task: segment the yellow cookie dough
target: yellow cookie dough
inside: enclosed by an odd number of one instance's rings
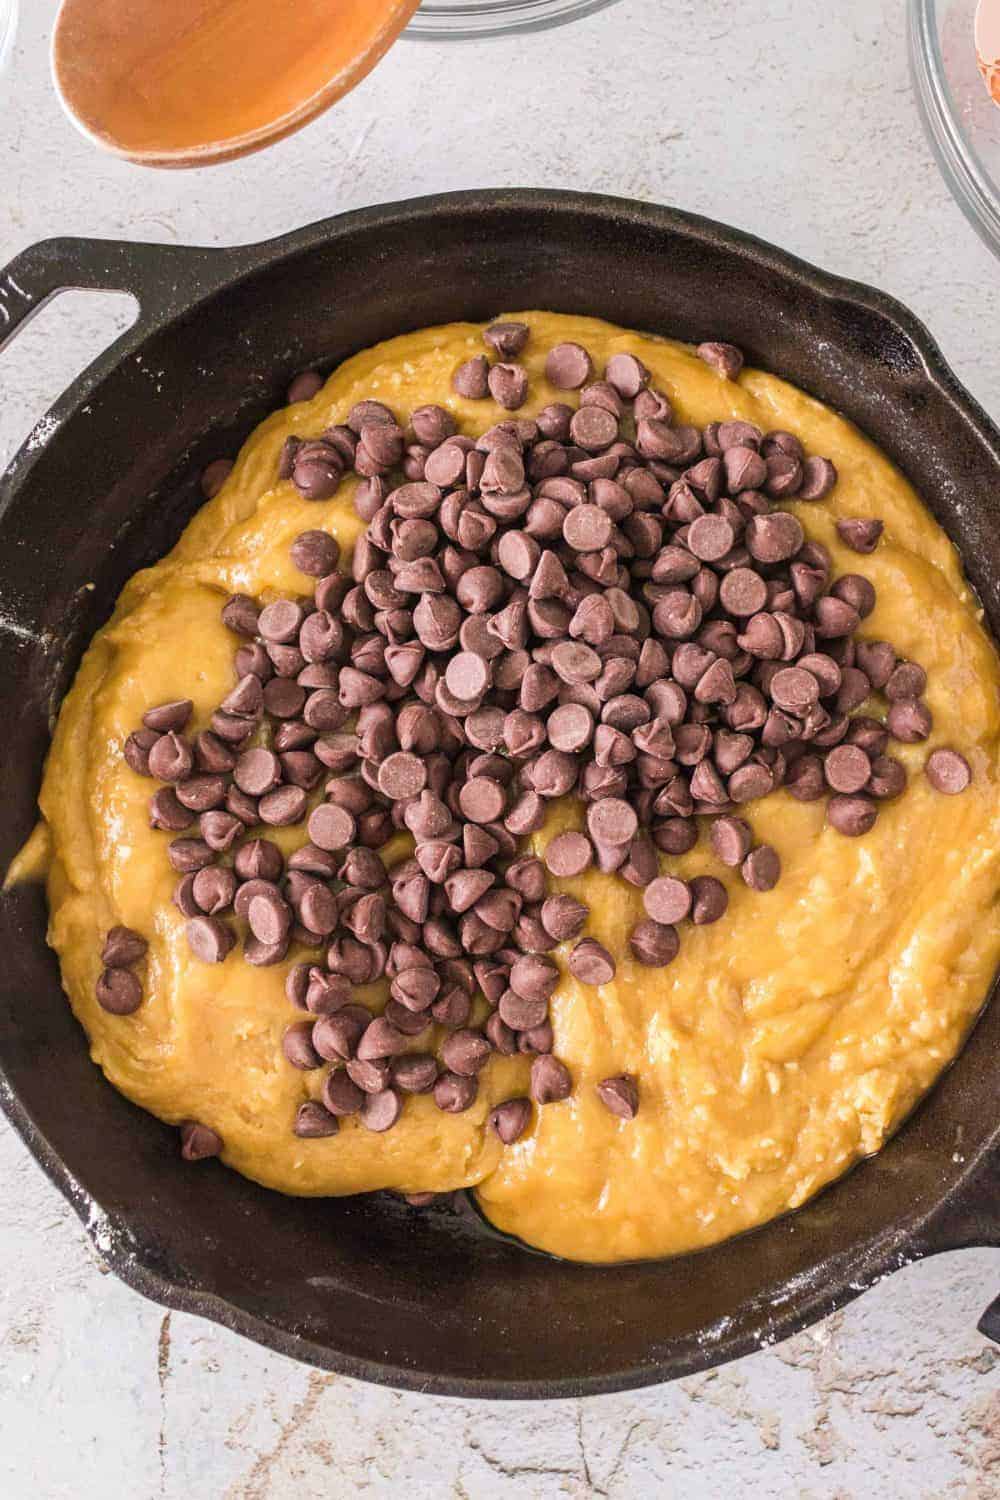
[[[712,1243],[796,1206],[884,1140],[955,1053],[986,992],[999,957],[998,662],[953,548],[898,472],[846,421],[775,377],[748,369],[730,384],[683,347],[581,318],[529,312],[529,414],[562,395],[544,381],[544,354],[560,339],[586,344],[600,369],[614,351],[638,353],[685,423],[737,417],[796,432],[810,451],[832,457],[841,477],[827,502],[793,506],[809,535],[830,547],[837,571],[862,570],[878,588],[878,607],[862,628],[926,667],[935,726],[929,744],[893,747],[910,772],[910,787],[864,839],[846,839],[824,825],[824,803],[799,804],[784,790],[749,808],[756,837],[780,851],[784,875],[775,891],[756,895],[716,863],[706,842],[665,868],[722,875],[731,895],[728,917],[710,928],[683,927],[680,957],[666,970],[646,970],[624,956],[627,931],[641,913],[641,896],[617,877],[595,874],[556,883],[590,905],[589,933],[620,954],[617,980],[597,991],[564,976],[552,1006],[557,1052],[574,1075],[572,1098],[535,1112],[528,1133],[507,1149],[485,1127],[492,1104],[527,1090],[527,1062],[496,1058],[484,1072],[477,1104],[464,1115],[441,1114],[428,1097],[408,1098],[397,1128],[377,1136],[349,1119],[335,1138],[300,1141],[290,1130],[298,1104],[318,1095],[322,1074],[297,1072],[282,1058],[281,1035],[296,1015],[283,996],[287,965],[253,970],[235,950],[221,967],[197,963],[188,951],[165,852],[169,835],[148,828],[149,783],[127,769],[120,747],[149,704],[191,696],[198,728],[231,686],[234,639],[218,618],[224,597],[235,591],[266,597],[311,586],[289,561],[289,545],[303,528],[325,527],[348,549],[360,532],[348,481],[331,501],[307,504],[275,472],[286,435],[315,435],[367,395],[388,402],[403,421],[423,402],[446,404],[471,434],[506,415],[491,402],[468,403],[450,391],[454,366],[482,348],[480,326],[463,324],[411,333],[349,359],[314,398],[269,417],[246,444],[222,493],[199,512],[169,557],[129,582],[108,625],[94,638],[60,716],[40,799],[50,842],[50,933],[73,1009],[89,1035],[93,1057],[120,1091],[169,1122],[198,1118],[222,1134],[228,1166],[287,1194],[342,1194],[384,1188],[425,1191],[476,1187],[482,1208],[500,1228],[561,1256],[600,1261],[665,1255]],[[94,999],[103,934],[121,922],[148,936],[144,1005],[130,1018],[106,1015]],[[958,798],[934,793],[921,772],[928,751],[939,743],[960,749],[973,767],[973,787]],[[635,1122],[618,1121],[595,1098],[595,1083],[622,1070],[638,1076],[642,1102]],[[887,530],[876,554],[860,560],[837,541],[837,516],[881,516]],[[558,806],[535,847],[579,818],[578,806]],[[305,839],[300,828],[275,834],[287,851]]]

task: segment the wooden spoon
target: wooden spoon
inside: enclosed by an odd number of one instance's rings
[[[293,132],[327,108],[363,78],[391,45],[417,7],[419,0],[63,0],[52,42],[53,75],[63,103],[74,123],[97,144],[142,165],[169,167],[201,166],[246,154]]]

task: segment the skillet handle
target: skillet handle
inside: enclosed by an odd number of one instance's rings
[[[0,351],[52,297],[69,288],[132,293],[139,305],[139,321],[145,328],[168,319],[214,288],[225,273],[231,274],[239,252],[168,245],[56,237],[28,247],[0,271]]]
[[[987,1243],[1000,1246],[1000,1163],[994,1158],[988,1165],[979,1182],[977,1195],[982,1221],[985,1227],[982,1237]],[[980,1333],[1000,1346],[1000,1296],[998,1296],[984,1312],[977,1326]]]
[[[1000,1297],[999,1295],[985,1311],[977,1326],[979,1331],[987,1338],[1000,1345]]]
[[[1000,1156],[995,1144],[984,1152],[959,1189],[934,1216],[925,1231],[925,1247],[930,1253],[973,1246],[1000,1246]],[[1000,1345],[1000,1296],[984,1312],[978,1324],[979,1332]]]

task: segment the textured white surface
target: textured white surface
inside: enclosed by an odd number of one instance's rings
[[[394,1394],[302,1368],[188,1316],[163,1314],[109,1276],[75,1218],[6,1127],[0,1127],[0,1493],[8,1500],[130,1496],[137,1500],[305,1500],[389,1494],[400,1481],[417,1497],[627,1496],[938,1497],[985,1500],[1000,1496],[1000,1359],[973,1326],[1000,1283],[998,1252],[973,1249],[908,1268],[808,1334],[720,1371],[632,1396],[518,1407]],[[999,269],[952,204],[922,138],[907,76],[900,7],[871,0],[634,0],[562,32],[479,46],[400,45],[349,99],[297,137],[249,161],[188,175],[142,172],[97,154],[66,124],[48,87],[45,48],[55,0],[26,0],[12,71],[0,79],[0,263],[37,238],[73,233],[199,243],[251,242],[342,209],[432,190],[505,184],[575,186],[674,203],[742,226],[832,270],[883,286],[925,318],[960,376],[994,416],[1000,414]],[[0,359],[0,467],[64,385],[129,318],[128,299],[76,295],[59,298]]]

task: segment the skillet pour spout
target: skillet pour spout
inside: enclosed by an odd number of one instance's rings
[[[669,208],[574,193],[516,190],[436,196],[343,215],[264,244],[223,250],[57,239],[28,248],[0,274],[0,347],[63,287],[129,290],[140,303],[139,320],[60,397],[0,481],[0,600],[11,623],[0,700],[9,739],[0,794],[4,868],[29,832],[54,712],[87,642],[130,575],[168,550],[200,503],[197,475],[210,460],[236,449],[301,368],[330,368],[352,352],[409,329],[531,305],[594,316],[695,342],[721,337],[853,420],[901,467],[959,548],[995,634],[1000,634],[1000,435],[949,370],[925,328],[900,305],[874,290],[832,277],[739,232]],[[795,1213],[722,1245],[670,1260],[605,1267],[556,1261],[491,1233],[473,1212],[441,1205],[420,1214],[386,1194],[339,1200],[283,1199],[209,1162],[194,1177],[177,1156],[175,1132],[131,1105],[102,1079],[62,994],[40,887],[20,887],[0,900],[0,1103],[40,1164],[73,1204],[111,1267],[137,1290],[167,1305],[202,1314],[297,1359],[376,1382],[466,1397],[550,1398],[629,1389],[702,1370],[789,1336],[844,1304],[891,1270],[933,1252],[973,1244],[1000,1245],[1000,1111],[996,1089],[1000,1007],[987,1005],[957,1061],[884,1149]],[[979,1326],[1000,1339],[1000,1300]]]

